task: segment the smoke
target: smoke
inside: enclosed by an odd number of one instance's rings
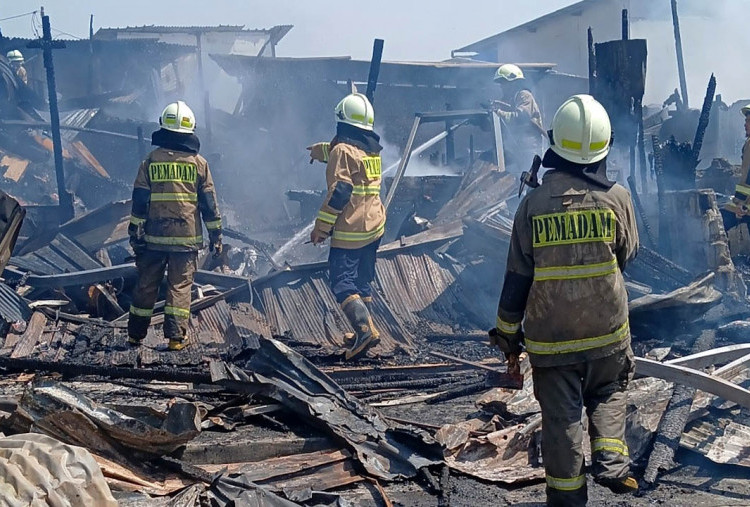
[[[717,93],[721,94],[726,103],[750,97],[750,90],[746,83],[750,82],[750,66],[745,64],[747,57],[747,2],[742,0],[714,0],[710,2],[699,0],[679,0],[678,9],[689,99],[691,107],[700,108],[711,72],[717,77]],[[631,34],[632,38],[646,38],[648,42],[648,64],[645,102],[659,104],[679,85],[670,4],[669,0],[643,2],[646,9],[638,19],[633,20]]]

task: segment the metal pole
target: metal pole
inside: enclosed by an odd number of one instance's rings
[[[43,38],[41,44],[43,51],[43,58],[46,71],[53,145],[53,150],[60,209],[60,223],[64,223],[74,217],[72,198],[65,188],[65,180],[60,129],[60,122],[52,53],[53,43],[51,35],[49,16],[42,15]]]
[[[410,158],[413,144],[415,140],[416,134],[421,121],[421,117],[416,115],[413,126],[406,144],[402,158],[399,167],[387,194],[384,204],[385,209],[387,210],[391,203]]]
[[[678,68],[682,99],[683,105],[685,109],[689,109],[689,103],[686,79],[680,30],[679,19],[677,9],[677,0],[671,0],[671,4],[675,42]]]
[[[629,30],[629,22],[628,9],[622,9],[622,40],[629,40],[630,33]]]

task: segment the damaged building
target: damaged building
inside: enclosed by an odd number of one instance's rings
[[[0,38],[0,54],[20,47],[30,79],[22,85],[0,55],[0,264],[0,496],[19,504],[170,506],[229,505],[289,506],[538,504],[545,498],[540,413],[527,358],[521,362],[521,378],[509,372],[502,355],[488,344],[487,330],[494,326],[515,211],[520,200],[519,176],[506,169],[507,128],[488,104],[502,97],[493,79],[499,63],[516,61],[533,89],[546,129],[560,104],[571,95],[591,92],[605,104],[621,103],[613,122],[621,129],[610,173],[632,191],[642,245],[637,257],[624,273],[637,375],[629,387],[626,436],[633,467],[644,489],[627,504],[747,504],[750,499],[748,447],[750,431],[750,316],[747,229],[725,232],[720,209],[735,189],[742,138],[739,110],[748,100],[726,105],[718,91],[729,76],[710,78],[703,103],[689,105],[682,93],[653,107],[647,96],[659,73],[651,74],[663,48],[653,48],[649,30],[673,30],[670,10],[647,10],[647,2],[587,0],[454,52],[447,61],[425,62],[277,56],[276,47],[292,25],[253,30],[240,25],[106,28],[46,50],[53,54],[60,138],[49,100],[43,39]],[[179,99],[195,104],[204,155],[211,166],[223,215],[224,253],[216,258],[203,249],[198,256],[185,349],[168,350],[164,334],[166,291],[162,285],[143,345],[130,348],[127,327],[138,271],[128,242],[133,181],[164,103]],[[306,241],[326,190],[323,164],[312,165],[306,146],[333,137],[333,105],[354,88],[362,90],[374,85],[388,222],[377,256],[372,308],[381,340],[356,362],[345,361],[345,338],[353,329],[330,290],[326,251]],[[578,50],[561,54],[562,43],[541,44],[530,53],[522,49],[529,37],[576,40]],[[603,506],[615,502],[607,489],[591,483],[590,503]],[[690,31],[702,10],[691,5],[683,14]]]

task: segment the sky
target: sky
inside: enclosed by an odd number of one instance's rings
[[[290,24],[295,26],[277,47],[277,56],[332,56],[349,55],[355,58],[370,59],[373,38],[385,39],[383,60],[431,61],[449,59],[451,51],[573,3],[569,0],[375,0],[369,2],[336,0],[66,0],[0,2],[0,19],[37,10],[42,3],[50,19],[54,38],[88,37],[90,15],[94,14],[94,28],[146,25],[200,25],[237,24],[252,28],[267,28],[275,25]],[[34,37],[31,15],[0,22],[0,28],[5,36]]]

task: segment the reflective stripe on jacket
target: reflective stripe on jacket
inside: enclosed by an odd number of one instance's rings
[[[498,320],[508,332],[523,321],[526,347],[533,365],[542,367],[576,363],[605,357],[630,345],[627,298],[622,269],[636,254],[639,240],[630,195],[624,187],[615,185],[607,191],[588,181],[562,171],[549,171],[544,175],[543,184],[529,193],[522,201],[515,216],[507,265],[507,272],[498,312]],[[525,280],[529,280],[524,290],[518,290]]]
[[[385,228],[385,210],[380,199],[381,179],[381,158],[377,155],[373,156],[354,146],[344,143],[337,143],[330,151],[326,171],[326,177],[328,192],[318,214],[315,227],[320,231],[331,234],[331,246],[335,248],[355,249],[368,245],[382,236]]]
[[[221,220],[214,185],[208,164],[202,156],[190,153],[157,148],[141,163],[134,185],[132,211],[129,230],[130,234],[145,241],[148,249],[166,251],[191,251],[200,249],[203,245],[202,218],[209,232],[221,230]]]

